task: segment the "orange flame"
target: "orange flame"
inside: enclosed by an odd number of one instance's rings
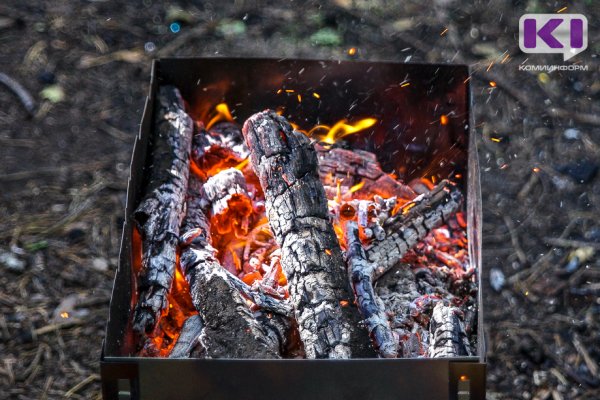
[[[210,129],[215,123],[223,121],[233,121],[233,118],[230,112],[228,105],[225,103],[220,103],[215,107],[216,115],[214,115],[206,125],[206,129]]]
[[[308,133],[309,136],[316,136],[320,141],[330,145],[335,143],[338,140],[348,135],[353,134],[373,126],[378,120],[374,118],[364,118],[353,124],[348,124],[347,120],[343,119],[339,121],[331,127],[327,125],[318,125],[311,129]],[[323,130],[327,132],[324,134],[318,132]]]

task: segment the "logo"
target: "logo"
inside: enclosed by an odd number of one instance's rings
[[[519,48],[525,53],[540,53],[544,54],[553,53],[559,53],[563,54],[563,60],[565,61],[584,51],[588,45],[588,22],[586,17],[581,14],[525,14],[520,18],[519,25]]]

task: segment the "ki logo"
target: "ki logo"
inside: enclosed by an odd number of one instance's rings
[[[544,54],[559,53],[563,54],[563,60],[565,61],[584,51],[588,45],[588,22],[586,17],[581,14],[524,14],[519,21],[519,48],[525,53],[540,53]]]

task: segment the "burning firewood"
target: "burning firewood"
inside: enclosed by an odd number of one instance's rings
[[[271,110],[252,115],[244,124],[243,133],[251,154],[251,163],[265,194],[267,216],[274,236],[281,249],[281,264],[288,278],[290,295],[307,358],[344,358],[373,356],[366,331],[359,326],[359,315],[350,307],[351,297],[346,277],[345,267],[339,243],[328,216],[327,203],[323,186],[318,177],[318,163],[315,149],[307,137],[293,129],[287,121]]]
[[[244,235],[248,233],[248,220],[253,211],[253,206],[247,188],[245,179],[242,173],[233,167],[222,171],[213,176],[207,180],[203,187],[203,200],[202,205],[205,210],[210,209],[211,220],[220,234],[226,233],[234,230],[236,235]]]
[[[386,221],[384,228],[387,236],[381,241],[375,240],[366,249],[367,260],[375,266],[373,279],[376,280],[400,261],[409,249],[426,236],[428,232],[444,223],[453,214],[458,210],[462,202],[462,194],[456,186],[447,181],[443,181],[430,192],[419,196],[409,203],[403,206],[401,210],[393,217]]]
[[[340,180],[343,192],[355,199],[363,198],[363,194],[368,198],[374,195],[385,197],[395,197],[409,200],[416,197],[416,193],[408,186],[403,184],[383,171],[374,153],[362,150],[350,150],[339,148],[333,148],[329,149],[320,145],[316,145],[319,162],[319,174],[325,186],[329,198],[334,197],[337,184],[335,180]]]
[[[280,358],[279,349],[281,345],[254,317],[248,306],[246,300],[233,284],[226,270],[222,268],[210,243],[210,224],[202,209],[204,204],[202,185],[198,177],[191,175],[188,191],[187,213],[183,222],[181,242],[182,251],[180,263],[185,276],[189,283],[192,301],[204,322],[202,344],[206,351],[206,356],[210,358]]]
[[[240,128],[237,124],[229,122],[219,122],[208,130],[205,130],[202,124],[199,130],[202,134],[195,135],[193,139],[191,157],[201,174],[203,179],[212,175],[222,168],[234,167],[248,157],[248,149],[244,141]]]
[[[460,317],[461,311],[455,307],[445,305],[440,301],[434,308],[430,323],[430,342],[428,354],[431,358],[444,357],[449,357],[468,356],[472,355],[471,349],[465,329],[464,324]]]
[[[375,347],[382,356],[386,358],[395,358],[398,354],[398,340],[394,335],[390,326],[383,302],[377,296],[374,291],[372,277],[374,273],[374,265],[367,261],[365,252],[359,238],[358,227],[354,221],[349,221],[346,226],[347,261],[351,283],[354,289],[357,304],[359,309],[364,317],[367,327],[374,342]]]
[[[143,269],[139,279],[139,300],[134,313],[133,327],[136,332],[148,334],[154,330],[161,312],[167,305],[167,295],[172,283],[176,264],[176,251],[188,180],[189,157],[193,127],[193,122],[184,110],[184,106],[178,90],[171,86],[161,86],[156,100],[155,119],[155,134],[153,138],[153,147],[151,169],[145,195],[134,213],[134,220],[142,236],[143,250],[142,263]]]
[[[387,220],[383,239],[376,235],[366,254],[359,237],[359,225],[370,230],[366,216],[362,218],[359,211],[358,223],[351,220],[346,223],[346,239],[348,267],[358,306],[364,317],[375,346],[383,357],[389,358],[398,356],[398,340],[392,331],[382,300],[376,294],[373,285],[377,278],[396,265],[415,244],[426,236],[429,231],[441,225],[453,213],[458,209],[461,200],[460,193],[449,183],[443,182],[430,193],[419,197],[404,206],[399,217],[395,216]],[[371,204],[365,200],[360,200],[359,205],[372,206],[376,210],[376,203]],[[415,290],[409,300],[415,300],[420,295]],[[378,202],[387,205],[381,198]],[[370,240],[373,234],[365,235]],[[382,207],[384,211],[390,207]],[[369,213],[365,210],[362,214]]]
[[[177,341],[169,354],[169,358],[189,358],[195,347],[200,346],[200,339],[203,329],[203,325],[202,318],[196,314],[188,318],[184,323]]]

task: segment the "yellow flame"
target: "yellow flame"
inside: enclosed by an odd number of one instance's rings
[[[244,168],[248,163],[249,162],[249,158],[246,158],[233,168],[235,168],[239,170],[243,170]]]
[[[353,185],[350,189],[350,193],[353,193],[359,190],[365,185],[365,181],[363,180],[357,184]]]
[[[216,115],[212,117],[206,126],[206,129],[210,129],[215,123],[222,121],[233,121],[233,118],[228,107],[227,103],[220,103],[215,107]]]
[[[373,126],[378,120],[374,118],[365,118],[353,124],[348,124],[345,119],[339,121],[332,127],[325,125],[317,125],[309,131],[309,136],[318,136],[320,141],[329,144],[333,144],[338,140],[348,135],[353,134]],[[324,135],[320,134],[316,132],[324,130],[328,132]]]

